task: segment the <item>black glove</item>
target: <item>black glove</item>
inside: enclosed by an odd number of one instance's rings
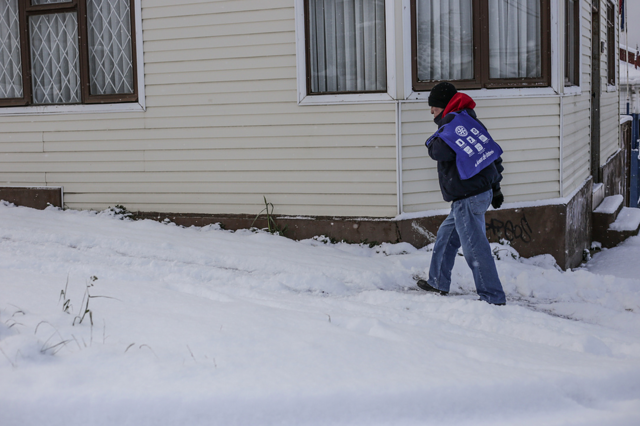
[[[504,201],[504,197],[500,189],[495,190],[494,188],[493,193],[493,197],[491,203],[492,206],[496,209],[500,208]]]

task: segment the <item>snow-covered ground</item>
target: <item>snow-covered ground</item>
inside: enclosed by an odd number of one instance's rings
[[[453,295],[446,297],[415,291],[413,276],[425,275],[431,255],[428,249],[417,250],[408,244],[368,246],[329,243],[321,238],[297,242],[262,232],[221,230],[216,227],[186,228],[149,221],[121,220],[111,212],[39,211],[0,203],[0,425],[369,425],[640,425],[640,237],[631,238],[619,247],[601,252],[581,270],[559,272],[550,256],[522,259],[508,246],[494,245],[499,273],[508,296],[508,306],[499,308],[476,300],[470,271],[460,256],[454,271]]]

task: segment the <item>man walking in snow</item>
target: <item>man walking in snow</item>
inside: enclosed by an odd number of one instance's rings
[[[503,169],[499,146],[493,150],[486,140],[490,138],[484,126],[477,119],[474,109],[476,104],[468,95],[458,92],[452,83],[444,82],[435,86],[429,95],[428,102],[439,130],[426,142],[430,158],[436,160],[440,187],[444,200],[451,202],[451,212],[439,228],[431,261],[428,280],[418,280],[417,285],[423,290],[444,295],[448,294],[451,282],[451,275],[458,249],[462,248],[467,263],[472,270],[477,292],[481,300],[496,305],[503,305],[507,302],[486,235],[485,213],[489,205],[499,209],[504,199],[499,187]],[[483,152],[487,151],[470,165],[467,158]],[[447,127],[455,118],[457,122]],[[477,169],[471,171],[474,163]],[[474,139],[475,134],[481,141]],[[487,158],[486,165],[481,164]],[[467,121],[459,123],[458,119]],[[497,156],[495,161],[489,159]],[[493,153],[493,157],[486,156]]]

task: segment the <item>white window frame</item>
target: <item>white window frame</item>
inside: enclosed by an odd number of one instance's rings
[[[0,108],[0,116],[23,115],[58,114],[95,113],[139,112],[146,111],[144,76],[143,38],[142,23],[142,15],[141,0],[134,0],[135,16],[135,33],[137,74],[138,94],[138,101],[129,103],[97,104],[55,105],[4,107]]]
[[[385,0],[386,59],[387,73],[387,93],[332,94],[318,94],[310,95],[307,91],[306,46],[306,39],[304,7],[304,0],[295,0],[296,59],[297,71],[297,99],[298,105],[315,105],[394,102],[396,97],[396,72],[395,35],[395,25],[394,0]]]
[[[564,7],[563,0],[550,0],[551,17],[551,47],[551,81],[550,86],[534,88],[472,89],[466,89],[461,91],[469,94],[475,99],[501,99],[525,97],[549,97],[561,95],[564,84],[564,77],[558,78],[560,55],[564,50],[558,47],[559,31],[564,31],[564,20],[562,20],[562,28],[559,27],[559,16],[564,17],[564,13],[560,13],[559,7]],[[412,85],[412,74],[411,51],[412,44],[411,33],[411,0],[402,0],[403,52],[403,71],[405,100],[418,101],[427,101],[430,91],[414,92]],[[581,94],[579,87],[574,94]]]

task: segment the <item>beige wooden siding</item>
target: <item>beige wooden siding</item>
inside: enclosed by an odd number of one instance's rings
[[[559,197],[559,98],[520,98],[518,99],[486,100],[477,100],[477,112],[479,117],[505,152],[503,156],[505,171],[502,186],[507,202],[526,201]],[[410,212],[446,208],[450,205],[442,200],[437,177],[436,163],[428,157],[424,141],[437,129],[425,103],[402,104],[403,211]]]
[[[601,100],[601,165],[604,165],[609,158],[618,151],[620,146],[619,141],[620,112],[619,111],[619,93],[616,91],[604,93]]]
[[[53,115],[0,117],[0,185],[64,185],[66,205],[78,209],[102,209],[119,203],[132,210],[172,212],[257,214],[263,208],[263,195],[275,206],[275,214],[306,215],[393,216],[397,213],[395,105],[366,104],[330,106],[297,106],[294,0],[191,0],[179,2],[165,0],[143,1],[144,62],[147,111],[138,113]]]
[[[581,68],[581,95],[567,96],[563,99],[563,162],[562,166],[563,180],[563,196],[568,196],[582,185],[591,174],[590,164],[591,160],[591,40],[591,2],[581,2],[581,44],[580,48]]]
[[[564,131],[563,146],[563,196],[568,196],[575,190],[580,187],[583,183],[591,174],[590,165],[590,145],[591,141],[590,132],[590,97],[589,92],[585,93],[579,96],[568,96],[563,99],[563,109],[564,113],[563,122]]]
[[[581,2],[581,44],[580,48],[581,58],[581,94],[576,96],[566,96],[563,101],[563,110],[564,114],[563,121],[564,130],[563,145],[563,163],[562,167],[563,177],[563,196],[568,196],[582,185],[591,174],[590,166],[591,162],[591,50],[591,2]]]
[[[591,174],[591,120],[590,116],[591,110],[591,1],[582,3],[581,18],[582,31],[581,56],[582,78],[581,82],[582,94],[578,96],[569,96],[564,98],[563,182],[563,192],[565,196],[577,189]],[[617,91],[610,91],[607,82],[607,56],[606,49],[601,56],[600,68],[601,78],[600,123],[600,166],[604,165],[611,155],[615,154],[619,146],[619,120],[618,109],[619,95]],[[601,27],[600,34],[601,40],[606,42],[607,38],[606,29],[606,7],[601,7]],[[601,5],[607,5],[603,1]]]

